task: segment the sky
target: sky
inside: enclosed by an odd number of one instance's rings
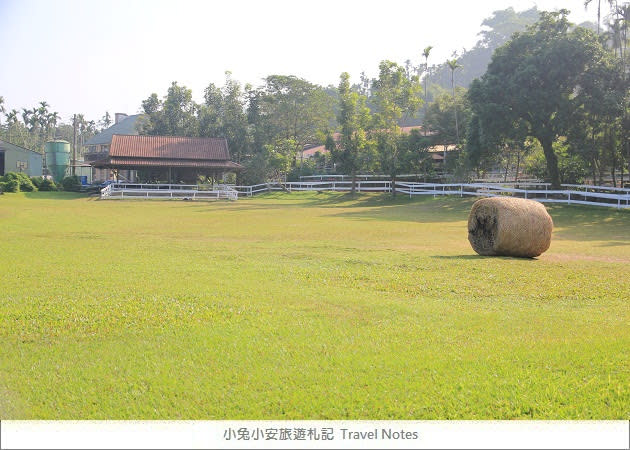
[[[422,50],[431,44],[430,65],[443,62],[455,52],[472,48],[477,41],[482,21],[494,11],[512,7],[519,12],[535,6],[540,10],[570,9],[572,22],[596,21],[596,1],[585,11],[584,0],[453,0],[449,1],[407,0],[319,0],[306,2],[297,0],[204,0],[0,0],[0,93],[8,110],[35,107],[43,100],[67,122],[74,113],[83,113],[88,120],[99,121],[106,112],[134,114],[141,111],[141,102],[155,92],[162,98],[173,80],[192,89],[194,99],[201,103],[204,89],[211,83],[222,86],[228,70],[236,81],[260,86],[263,78],[272,74],[294,75],[322,85],[337,85],[341,72],[350,72],[352,82],[357,82],[362,71],[371,77],[376,76],[379,62],[386,59],[401,63],[409,59],[415,64],[423,63]]]

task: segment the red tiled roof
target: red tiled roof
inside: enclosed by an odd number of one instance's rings
[[[230,157],[226,139],[222,138],[202,138],[166,136],[113,135],[109,152],[109,157],[154,158],[164,158],[198,160],[218,160],[229,161]]]
[[[305,158],[309,158],[313,156],[318,152],[322,153],[320,154],[326,154],[330,152],[325,148],[325,145],[319,145],[321,146],[312,147],[307,149],[303,151],[303,157]]]

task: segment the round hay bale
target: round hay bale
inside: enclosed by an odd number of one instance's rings
[[[545,207],[541,203],[531,200],[507,197],[482,198],[473,204],[468,221],[468,238],[473,248],[478,254],[486,256],[502,256],[533,257],[538,256],[547,250],[550,245],[553,222]]]

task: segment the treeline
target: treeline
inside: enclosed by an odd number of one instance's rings
[[[93,120],[87,120],[84,114],[76,114],[69,123],[62,122],[58,112],[51,110],[49,104],[45,101],[41,101],[38,105],[31,108],[12,109],[8,110],[5,104],[5,98],[0,95],[0,138],[13,144],[39,152],[44,153],[46,141],[57,139],[63,139],[73,144],[76,126],[77,154],[81,156],[84,143],[102,130],[110,126],[112,122],[109,113],[106,113],[98,123]]]
[[[577,27],[568,22],[566,9],[556,13],[504,10],[485,20],[478,44],[440,65],[430,65],[432,46],[427,46],[414,64],[410,59],[403,64],[383,60],[376,78],[370,79],[362,73],[359,82],[351,85],[348,73],[342,73],[337,86],[319,86],[297,76],[270,75],[258,86],[242,85],[227,72],[224,85],[208,84],[201,103],[194,102],[191,90],[173,81],[165,95],[151,94],[141,105],[144,115],[139,124],[141,134],[226,137],[233,159],[246,167],[237,182],[250,184],[272,179],[291,179],[325,170],[348,174],[367,173],[388,174],[393,180],[402,172],[464,180],[500,173],[506,181],[526,176],[549,180],[557,187],[560,183],[601,182],[610,177],[616,186],[627,182],[630,157],[628,26],[630,22],[630,4],[615,5],[602,27],[597,24]],[[31,110],[3,112],[7,120],[0,124],[0,133],[16,144],[39,150],[52,134],[71,140],[73,128],[59,126],[45,103]],[[107,114],[98,125],[89,121],[79,134],[84,139],[109,123]],[[440,165],[435,165],[427,150],[436,147],[455,150],[442,152],[446,160]],[[304,148],[325,144],[329,152],[304,159]],[[422,125],[421,129],[403,133],[402,125]]]
[[[434,82],[436,70],[429,67],[430,47],[424,48],[424,64],[381,62],[378,77],[369,79],[362,73],[360,83],[350,86],[348,74],[343,73],[338,86],[321,87],[294,76],[269,75],[260,87],[242,86],[228,74],[223,87],[207,86],[202,104],[195,104],[190,90],[174,82],[162,100],[155,93],[142,103],[146,118],[142,131],[149,134],[173,134],[227,137],[234,159],[247,167],[240,182],[251,183],[285,176],[292,179],[332,165],[337,173],[382,173],[394,178],[403,171],[431,175],[436,168],[426,150],[435,145],[456,146],[457,152],[444,152],[446,160],[441,170],[460,180],[501,173],[506,180],[525,175],[546,179],[554,184],[589,181],[601,184],[609,175],[616,186],[625,183],[630,152],[628,148],[628,4],[613,10],[609,25],[598,36],[593,27],[575,27],[567,21],[568,11],[541,13],[534,9],[519,14],[510,9],[496,13],[484,23],[487,28],[472,53],[480,54],[496,46],[482,76],[473,81],[469,91],[456,83],[471,57],[469,53],[445,62],[449,77],[447,87]],[[329,154],[306,160],[301,157],[305,146],[325,142]],[[402,134],[402,124],[422,124],[425,129]],[[515,27],[523,31],[510,34]],[[475,70],[483,70],[480,62]]]

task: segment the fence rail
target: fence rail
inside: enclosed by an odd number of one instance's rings
[[[126,183],[114,183],[107,186],[101,190],[101,199],[171,199],[194,200],[217,200],[222,199],[237,200],[238,196],[238,192],[232,187],[227,185],[188,185],[166,184],[148,184]]]
[[[474,196],[510,196],[526,198],[541,202],[592,205],[623,209],[630,208],[630,189],[587,185],[562,185],[560,190],[554,190],[549,183],[528,182],[506,183],[427,183],[396,181],[394,189],[390,180],[363,180],[356,183],[356,192],[395,192],[412,197],[418,195],[431,195],[435,197],[443,195]],[[352,182],[340,179],[336,180],[320,181],[316,180],[284,183],[273,182],[248,186],[222,185],[213,186],[115,183],[104,188],[101,192],[101,198],[112,199],[135,198],[209,200],[224,199],[235,200],[239,197],[249,197],[263,192],[286,191],[326,191],[349,192],[352,188]]]

